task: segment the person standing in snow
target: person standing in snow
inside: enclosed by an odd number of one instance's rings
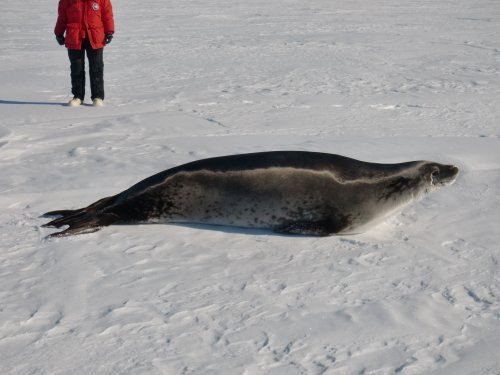
[[[58,44],[67,46],[70,63],[72,91],[74,98],[69,101],[68,106],[76,107],[83,103],[85,95],[85,52],[88,58],[91,93],[91,97],[94,106],[102,106],[104,98],[103,64],[103,47],[111,42],[114,32],[114,21],[111,0],[59,0],[58,16],[54,31]]]

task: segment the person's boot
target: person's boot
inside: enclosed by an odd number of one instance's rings
[[[80,98],[76,97],[75,97],[68,102],[68,106],[73,107],[77,107],[81,105],[82,104],[82,100]]]
[[[103,107],[104,105],[103,100],[100,98],[94,98],[93,101],[93,106],[96,107]]]

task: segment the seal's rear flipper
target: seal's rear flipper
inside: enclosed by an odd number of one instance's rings
[[[56,218],[41,227],[51,227],[60,228],[67,225],[70,226],[66,230],[49,235],[48,237],[58,237],[95,232],[101,228],[101,227],[110,225],[118,221],[119,217],[115,214],[102,212],[108,208],[115,197],[113,196],[101,199],[86,207],[74,210],[61,210],[51,211],[42,215],[42,217]]]
[[[41,217],[47,218],[54,217],[65,217],[76,214],[78,212],[82,210],[59,210],[57,211],[52,211],[44,213]]]
[[[57,216],[63,218],[78,214],[78,213],[89,212],[94,212],[106,209],[110,205],[115,196],[103,198],[86,207],[74,210],[57,210],[44,213],[41,217],[53,217]]]
[[[102,228],[100,227],[96,227],[83,229],[73,228],[69,228],[60,232],[53,233],[47,236],[49,238],[65,237],[73,235],[82,234],[86,234],[95,232],[100,230]]]
[[[50,235],[47,237],[60,237],[79,234],[91,233],[97,231],[102,227],[111,225],[119,220],[119,216],[109,213],[94,213],[78,212],[78,209],[75,214],[56,219],[46,224],[42,225],[42,227],[54,227],[59,228],[68,224],[69,228],[61,232],[57,232]]]

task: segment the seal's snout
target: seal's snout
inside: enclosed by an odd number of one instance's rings
[[[452,184],[455,180],[459,173],[459,168],[454,165],[439,165],[434,167],[431,173],[431,179],[433,185],[448,185]]]

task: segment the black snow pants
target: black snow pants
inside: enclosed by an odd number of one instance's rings
[[[103,55],[103,48],[93,50],[88,39],[83,39],[82,48],[79,50],[68,49],[68,53],[70,61],[72,90],[73,96],[80,98],[83,102],[85,95],[85,51],[89,62],[89,70],[91,93],[91,98],[92,100],[96,98],[104,99],[104,89],[103,72],[104,68]]]

